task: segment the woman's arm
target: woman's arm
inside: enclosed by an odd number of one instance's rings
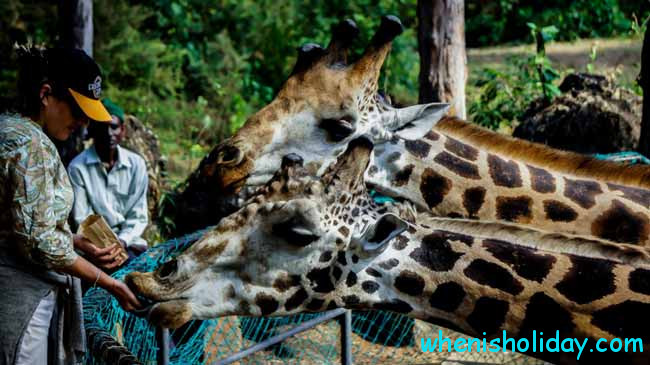
[[[64,267],[58,270],[77,277],[89,283],[92,283],[106,290],[114,296],[126,311],[132,311],[141,308],[141,304],[132,292],[124,282],[115,279],[109,276],[91,263],[86,260],[82,257],[78,257],[71,265]]]
[[[56,154],[56,149],[43,134],[34,132],[28,140],[23,141],[11,151],[11,155],[0,158],[9,161],[7,185],[11,186],[13,193],[9,207],[13,223],[12,231],[16,240],[16,246],[25,257],[34,263],[52,269],[70,265],[78,256],[72,248],[72,235],[69,228],[65,223],[69,208],[64,199],[72,194],[69,187],[59,180],[68,178]]]

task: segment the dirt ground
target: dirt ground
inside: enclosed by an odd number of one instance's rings
[[[416,321],[414,328],[415,346],[396,347],[373,343],[365,340],[355,333],[352,334],[352,360],[354,364],[361,365],[388,364],[429,364],[434,365],[479,364],[544,365],[544,362],[521,354],[511,352],[487,353],[468,352],[464,353],[451,352],[431,353],[423,353],[420,349],[420,338],[438,337],[438,329],[453,342],[456,338],[467,337],[450,330],[420,321]],[[288,339],[282,345],[294,351],[294,358],[278,358],[270,351],[260,351],[235,364],[340,364],[340,327],[336,321],[328,321]],[[212,333],[211,337],[206,346],[207,358],[205,364],[211,364],[226,357],[239,349],[244,349],[256,343],[242,338],[237,321],[230,318],[220,322]],[[279,332],[286,331],[290,327],[284,327]]]
[[[590,56],[592,47],[596,46],[596,58],[594,64],[594,71],[601,74],[619,73],[617,79],[620,85],[628,86],[633,83],[640,70],[642,39],[618,39],[584,39],[573,42],[561,43],[551,43],[546,46],[546,51],[549,58],[557,68],[565,69],[572,68],[577,71],[586,71],[587,64],[591,63]],[[485,67],[494,67],[504,63],[508,57],[534,53],[534,45],[527,45],[508,47],[494,47],[478,49],[468,49],[468,66],[470,70]]]

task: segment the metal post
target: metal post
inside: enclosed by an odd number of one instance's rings
[[[277,335],[256,344],[242,351],[231,355],[224,359],[217,361],[214,365],[226,365],[242,359],[256,352],[267,348],[301,332],[308,330],[319,324],[335,318],[340,318],[345,315],[346,309],[339,308],[324,313],[322,316],[312,319],[301,324],[286,332]],[[352,363],[345,363],[349,365]]]
[[[352,326],[351,321],[351,310],[347,310],[339,317],[339,321],[341,328],[341,365],[352,365],[351,342],[351,330]]]
[[[156,337],[158,346],[157,359],[157,365],[169,365],[169,358],[170,340],[169,329],[160,327],[156,327]]]

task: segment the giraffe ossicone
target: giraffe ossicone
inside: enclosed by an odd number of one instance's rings
[[[640,338],[643,344],[650,345],[650,325],[647,315],[650,308],[650,251],[644,248],[583,237],[537,231],[513,224],[433,217],[430,213],[417,214],[410,205],[401,203],[376,205],[367,193],[363,176],[370,160],[372,144],[367,138],[352,140],[343,154],[318,178],[293,157],[235,213],[227,217],[182,254],[153,272],[128,274],[126,281],[136,294],[154,302],[149,318],[158,325],[175,328],[190,320],[232,315],[257,316],[275,316],[343,307],[354,309],[390,310],[480,337],[494,337],[506,330],[512,338],[530,338],[533,330],[550,334],[559,331],[560,338]],[[638,362],[649,360],[644,353],[615,354]],[[551,361],[562,361],[558,353],[530,353]],[[593,361],[593,354],[583,354],[583,362]]]

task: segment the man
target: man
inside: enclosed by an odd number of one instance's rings
[[[72,212],[72,220],[77,227],[92,213],[101,215],[115,233],[131,258],[138,255],[147,249],[147,243],[141,236],[148,223],[147,193],[148,177],[144,159],[138,155],[120,146],[125,134],[124,115],[123,109],[105,98],[103,102],[112,119],[111,123],[89,123],[88,134],[93,140],[93,145],[74,158],[68,167],[68,171],[75,197]]]

